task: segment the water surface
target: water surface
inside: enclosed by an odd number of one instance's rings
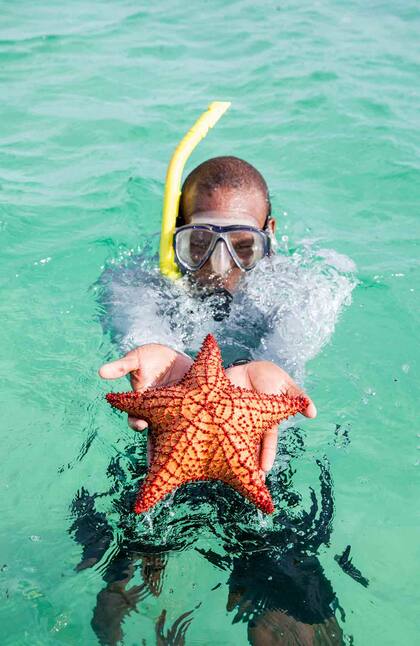
[[[105,268],[129,265],[158,231],[165,168],[175,144],[211,99],[233,100],[233,107],[190,159],[189,168],[214,154],[235,154],[255,164],[267,178],[278,223],[279,262],[288,265],[276,305],[283,307],[281,320],[260,355],[288,362],[318,404],[317,420],[297,420],[294,433],[283,437],[273,480],[283,527],[295,527],[301,517],[308,534],[316,526],[312,547],[338,602],[334,612],[349,644],[415,644],[418,640],[418,530],[419,431],[416,417],[418,350],[419,128],[420,14],[417,2],[342,2],[322,0],[304,8],[301,3],[201,2],[184,6],[170,0],[148,8],[129,1],[31,4],[23,0],[13,3],[0,2],[0,192],[2,348],[2,489],[0,630],[2,644],[96,644],[90,622],[97,595],[104,586],[104,569],[123,540],[116,501],[126,485],[135,487],[135,467],[145,470],[140,451],[132,454],[132,431],[103,402],[108,385],[98,381],[96,367],[118,354],[118,345],[143,339],[145,323],[152,329],[156,312],[134,302],[128,285],[118,339],[103,330],[103,307],[97,282]],[[178,538],[167,561],[158,595],[148,592],[124,624],[126,644],[155,643],[156,620],[166,609],[166,628],[185,612],[191,611],[186,644],[247,644],[247,621],[237,620],[237,608],[227,609],[230,570],[204,551],[226,556],[226,538],[231,530],[216,517],[215,491],[194,508],[183,496],[160,509],[161,519],[143,529],[149,536],[158,526],[160,542]],[[69,531],[75,518],[70,508],[77,491],[106,492],[115,491],[95,500],[97,513],[103,513],[117,533],[99,565],[75,572],[83,551]],[[367,587],[344,571],[335,558],[349,545],[353,564],[370,583]],[[241,526],[271,532],[270,521],[248,517]],[[304,344],[295,327],[299,321],[297,303],[302,304]],[[195,348],[210,321],[204,316],[198,324]],[[260,295],[259,308],[273,309],[268,292]],[[177,328],[175,342],[186,334],[185,319]],[[307,306],[307,292],[324,295]],[[147,574],[138,569],[134,583],[140,585]],[[312,489],[319,506],[312,518]],[[228,510],[238,504],[226,494]],[[212,530],[202,520],[215,517]]]

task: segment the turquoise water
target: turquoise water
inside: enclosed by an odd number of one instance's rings
[[[415,413],[419,356],[418,333],[420,153],[419,125],[420,9],[415,1],[283,3],[199,2],[189,7],[172,1],[141,9],[134,2],[0,3],[0,167],[2,420],[0,622],[1,644],[97,644],[90,622],[97,594],[104,586],[100,564],[76,573],[82,550],[68,531],[73,521],[69,508],[78,488],[106,492],[114,481],[107,470],[110,461],[122,458],[122,483],[131,479],[125,452],[133,437],[122,419],[110,412],[102,399],[109,385],[99,382],[96,371],[101,363],[118,355],[118,350],[102,328],[96,283],[104,268],[123,264],[158,231],[165,167],[176,142],[211,99],[233,100],[233,107],[195,153],[188,167],[216,154],[235,154],[255,164],[267,178],[279,224],[279,251],[293,263],[299,253],[310,274],[325,286],[325,303],[341,301],[335,308],[314,307],[309,313],[325,339],[307,355],[305,386],[319,407],[317,420],[298,420],[303,448],[294,452],[292,484],[307,511],[311,486],[320,497],[318,460],[327,461],[333,481],[334,515],[330,540],[316,552],[344,612],[335,612],[348,644],[418,644],[418,573],[420,564],[418,495],[420,434]],[[226,609],[229,573],[203,558],[193,545],[206,549],[213,539],[201,535],[197,543],[169,555],[160,594],[146,594],[123,624],[127,644],[156,643],[155,624],[163,609],[167,611],[166,629],[184,612],[193,611],[185,644],[246,644],[247,626]],[[342,571],[334,558],[350,544],[353,563],[370,582],[366,588]],[[118,516],[106,496],[97,503],[114,527]],[[132,312],[137,329],[154,320],[141,309]],[[335,269],[327,269],[325,257],[334,260]]]

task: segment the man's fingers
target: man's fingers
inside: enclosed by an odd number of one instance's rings
[[[100,376],[105,379],[114,379],[122,377],[135,370],[138,368],[139,359],[136,351],[131,351],[124,357],[115,361],[105,364],[98,371]]]
[[[309,404],[305,410],[303,411],[303,415],[309,418],[315,418],[317,415],[317,410],[315,404],[311,401],[313,400],[309,400]]]
[[[128,423],[129,427],[136,431],[144,431],[148,426],[147,422],[138,418],[134,417],[128,416]]]
[[[278,431],[278,427],[276,426],[266,432],[263,437],[261,445],[260,456],[260,468],[266,473],[271,470],[274,463],[275,459],[277,444]]]

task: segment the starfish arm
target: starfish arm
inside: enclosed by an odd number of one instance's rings
[[[193,433],[190,426],[181,421],[176,429],[154,436],[154,457],[148,474],[139,492],[135,507],[136,514],[147,510],[180,485],[196,480],[207,480],[208,476],[205,463],[199,441],[191,442]]]
[[[274,507],[269,490],[260,476],[257,460],[259,443],[259,436],[248,429],[238,433],[238,427],[232,428],[226,428],[221,444],[225,467],[220,470],[218,478],[231,486],[265,512],[272,513]]]
[[[251,478],[249,482],[244,483],[243,479],[239,478],[232,478],[229,480],[224,480],[225,483],[229,485],[264,512],[270,514],[275,510],[271,495],[265,483],[261,481],[260,483],[256,478]]]
[[[147,511],[184,482],[173,478],[166,480],[160,475],[154,475],[150,472],[140,489],[135,504],[134,510],[136,514],[139,514]]]
[[[173,423],[178,418],[180,409],[182,405],[183,392],[179,386],[169,386],[171,387],[151,388],[141,392],[133,391],[122,393],[108,393],[107,398],[108,402],[115,408],[127,413],[131,416],[143,419],[151,426],[158,428],[163,424]]]
[[[195,384],[199,387],[213,388],[219,386],[228,381],[223,368],[222,360],[220,350],[214,337],[210,333],[205,339],[200,350],[197,355],[194,362],[180,383],[187,384]]]
[[[240,402],[240,406],[247,416],[254,427],[264,431],[299,412],[303,412],[310,402],[305,396],[301,395],[294,396],[286,392],[279,395],[271,394],[266,394],[235,387],[235,393],[237,398]]]

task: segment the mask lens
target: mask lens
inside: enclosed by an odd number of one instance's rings
[[[214,236],[212,231],[204,229],[186,229],[178,232],[176,238],[176,249],[179,260],[188,267],[194,268],[199,266],[208,253]]]
[[[262,259],[265,253],[264,241],[262,236],[258,232],[248,231],[233,231],[229,233],[229,239],[232,247],[241,265],[244,269],[248,269],[254,266],[258,261]]]

